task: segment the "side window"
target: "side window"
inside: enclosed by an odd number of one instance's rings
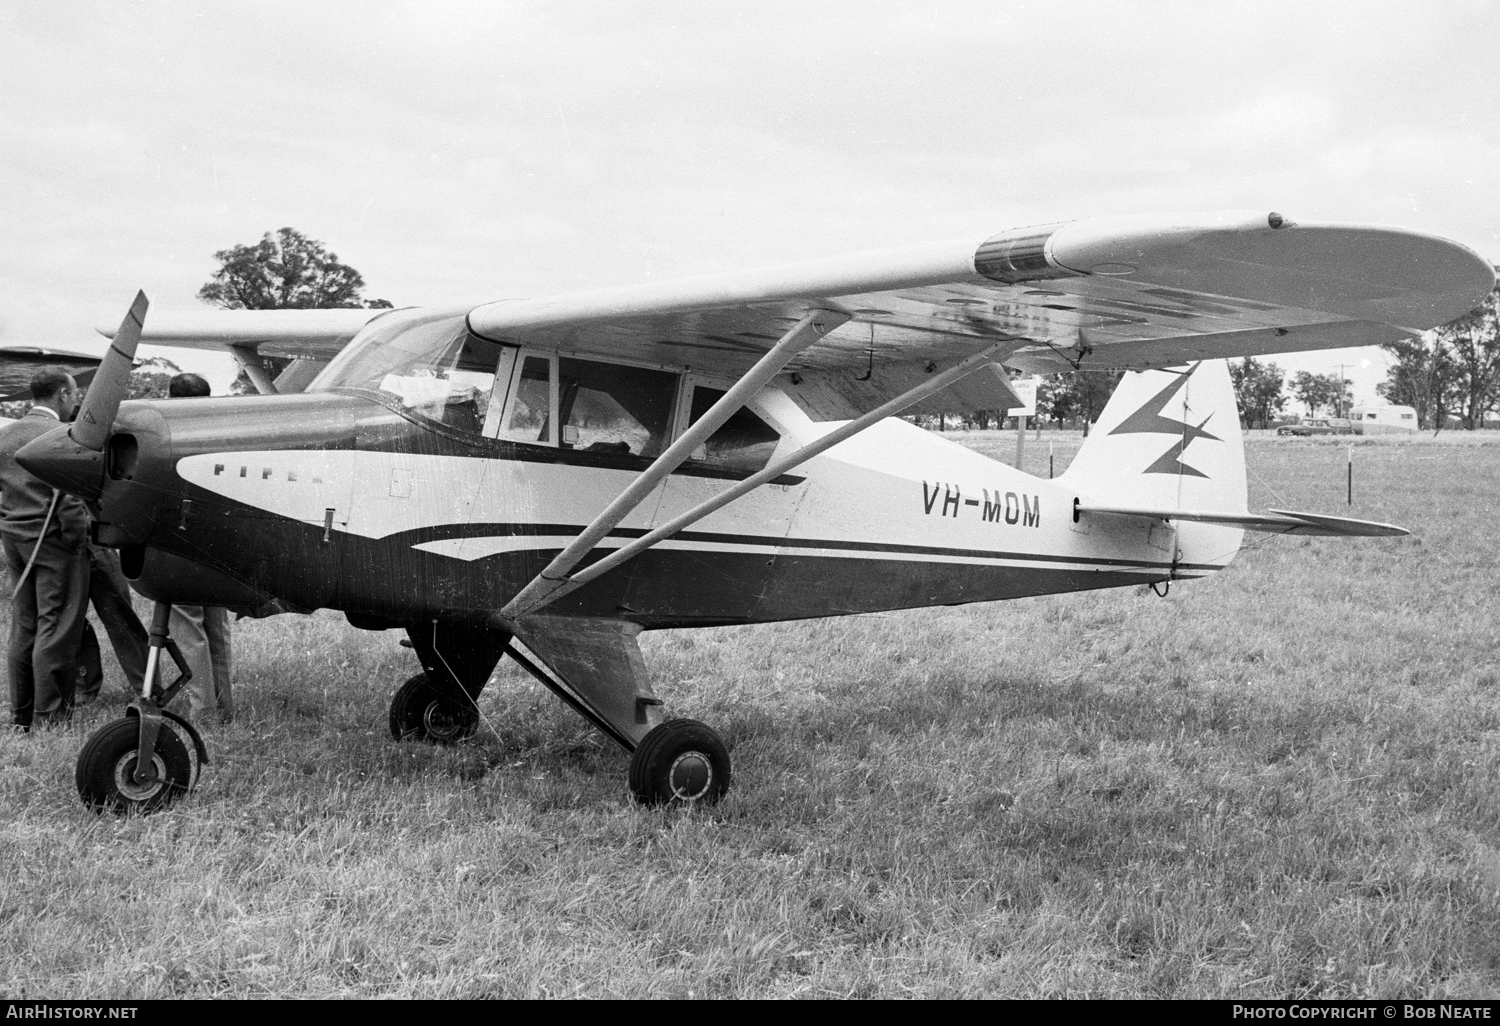
[[[558,360],[559,394],[558,418],[562,426],[561,447],[592,452],[609,452],[655,458],[667,444],[676,393],[677,375],[664,371],[564,358]]]
[[[552,361],[549,357],[524,356],[512,391],[506,423],[498,434],[498,438],[516,441],[550,444],[551,384]]]
[[[692,455],[694,459],[713,466],[749,475],[759,471],[768,465],[780,440],[780,434],[746,406],[742,407]],[[689,423],[695,423],[725,394],[724,390],[695,385],[691,402]]]

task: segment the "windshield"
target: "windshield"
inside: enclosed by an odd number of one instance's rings
[[[328,391],[340,388],[359,388],[387,393],[405,408],[465,431],[479,432],[485,421],[491,401],[503,401],[503,395],[494,395],[496,372],[503,346],[469,334],[465,313],[412,310],[382,317],[348,345],[312,384],[308,391]]]

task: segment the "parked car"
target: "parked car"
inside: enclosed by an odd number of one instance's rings
[[[1276,434],[1282,436],[1343,435],[1350,435],[1359,433],[1352,421],[1346,418],[1312,418],[1299,422],[1278,427]]]

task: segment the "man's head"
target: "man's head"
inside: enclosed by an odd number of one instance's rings
[[[56,367],[46,367],[35,373],[29,384],[35,405],[45,407],[58,414],[60,419],[66,420],[71,416],[78,404],[80,392],[73,377],[63,369]]]
[[[188,372],[176,374],[169,382],[169,397],[176,398],[205,397],[211,395],[211,389],[207,381],[199,375]]]

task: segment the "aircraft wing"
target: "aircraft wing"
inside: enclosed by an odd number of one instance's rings
[[[337,355],[365,325],[389,309],[335,309],[175,311],[153,312],[143,327],[140,341],[158,345],[220,351],[232,354],[259,391],[301,392],[324,366]],[[272,380],[260,357],[292,358],[295,362]],[[100,334],[113,338],[116,329],[113,325],[96,327]]]
[[[1031,372],[1172,366],[1198,360],[1374,344],[1395,340],[1455,318],[1479,304],[1496,280],[1491,264],[1460,244],[1406,230],[1335,224],[1297,224],[1278,214],[1237,212],[1096,219],[1016,229],[955,242],[928,244],[749,271],[482,304],[469,311],[470,329],[483,337],[541,348],[680,368],[737,379],[812,308],[839,309],[851,318],[800,353],[777,381],[819,420],[854,417],[978,351],[1004,342],[1006,365]],[[142,342],[328,360],[379,310],[297,310],[152,314]],[[1007,408],[1015,402],[1000,372],[975,373],[911,409],[912,413]]]
[[[1171,366],[1198,360],[1375,344],[1401,338],[1452,319],[1477,306],[1496,281],[1492,265],[1465,247],[1428,235],[1397,229],[1331,224],[1296,224],[1274,212],[1087,220],[1006,231],[977,241],[932,244],[747,272],[488,304],[470,311],[470,326],[480,336],[519,343],[673,365],[732,376],[744,371],[813,305],[842,309],[853,318],[801,354],[781,380],[814,415],[847,416],[871,407],[938,365],[949,364],[999,340],[1015,341],[1007,365],[1040,374],[1075,368],[1139,368]]]
[[[358,308],[348,309],[152,311],[143,327],[141,343],[230,352],[238,348],[252,349],[259,355],[325,361],[334,358],[364,325],[387,310]],[[118,325],[112,324],[96,327],[100,334],[112,338]]]
[[[1316,514],[1273,509],[1262,515],[1246,513],[1103,506],[1080,502],[1076,508],[1079,513],[1101,514],[1208,523],[1260,532],[1312,536],[1339,536],[1392,537],[1409,535],[1409,530],[1390,524]]]

